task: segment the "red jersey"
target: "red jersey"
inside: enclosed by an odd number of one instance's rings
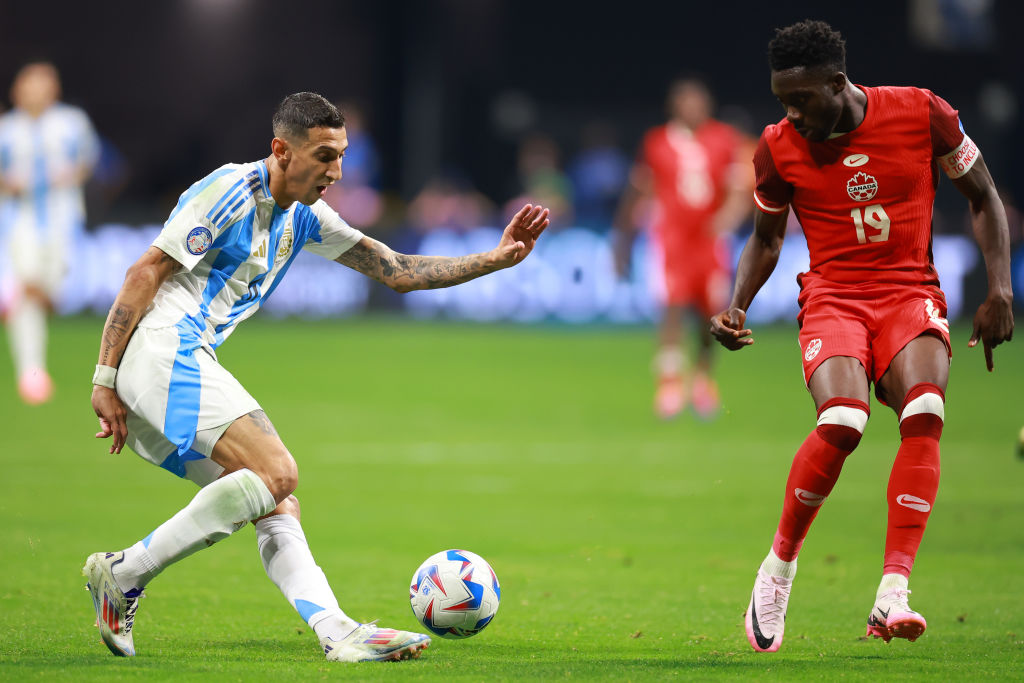
[[[955,109],[930,91],[911,87],[857,87],[867,94],[865,118],[855,130],[822,142],[811,142],[801,137],[787,120],[765,128],[754,156],[756,178],[755,201],[762,212],[779,213],[790,203],[803,229],[810,254],[810,270],[798,278],[803,291],[816,285],[865,283],[939,285],[931,254],[932,211],[940,166],[952,179],[968,172],[979,155],[976,146],[964,132]]]
[[[653,174],[657,210],[654,227],[664,245],[689,245],[714,244],[715,236],[712,231],[711,219],[722,204],[734,175],[733,166],[739,162],[742,139],[738,131],[726,124],[713,120],[709,120],[695,131],[671,123],[651,129],[645,136],[642,147],[642,158]]]

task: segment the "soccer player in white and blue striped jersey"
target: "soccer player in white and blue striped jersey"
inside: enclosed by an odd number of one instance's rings
[[[52,383],[46,369],[46,316],[63,281],[74,237],[83,229],[85,214],[82,186],[98,158],[98,141],[89,119],[81,109],[59,102],[60,84],[57,69],[48,62],[32,62],[20,69],[10,90],[14,109],[0,117],[0,244],[5,258],[0,267],[4,280],[0,285],[5,301],[7,330],[21,399],[32,405],[47,401],[52,393]]]
[[[271,156],[255,163],[224,166],[192,186],[183,195],[155,242],[128,272],[104,327],[92,398],[102,438],[113,437],[112,453],[127,445],[145,459],[202,487],[186,507],[125,551],[90,555],[84,568],[104,642],[115,655],[134,656],[132,628],[142,589],[164,568],[254,522],[258,547],[266,572],[318,637],[328,659],[346,662],[414,658],[430,643],[426,635],[360,624],[343,612],[306,542],[300,522],[296,463],[260,406],[217,360],[216,349],[272,292],[301,248],[337,261],[402,292],[455,285],[523,261],[548,223],[548,210],[527,204],[513,217],[493,251],[461,257],[402,255],[351,227],[321,200],[328,186],[340,180],[347,140],[342,113],[318,94],[300,93],[285,98],[275,114]]]

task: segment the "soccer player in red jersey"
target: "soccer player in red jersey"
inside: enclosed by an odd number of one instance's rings
[[[646,132],[638,161],[631,174],[631,183],[624,194],[617,221],[622,234],[632,236],[630,229],[636,225],[635,210],[642,198],[653,196],[655,205],[654,236],[661,250],[666,296],[665,307],[658,335],[659,348],[654,363],[659,382],[654,407],[657,416],[667,419],[682,413],[690,399],[697,415],[709,419],[718,413],[719,401],[717,388],[710,375],[712,342],[706,321],[727,302],[730,261],[726,237],[749,212],[749,194],[753,179],[743,159],[751,146],[738,130],[711,117],[713,101],[705,83],[689,77],[672,82],[668,95],[669,122]],[[700,318],[699,354],[691,377],[682,332],[685,315],[691,311]],[[625,270],[632,239],[619,240],[617,257],[621,270]]]
[[[755,154],[755,229],[740,258],[731,306],[712,318],[712,335],[732,351],[754,343],[745,325],[746,309],[777,263],[790,206],[796,213],[808,242],[811,269],[800,276],[800,342],[805,380],[817,407],[817,425],[797,451],[788,477],[782,513],[771,550],[759,569],[745,621],[748,638],[755,651],[775,652],[782,642],[786,609],[800,548],[812,521],[833,488],[846,457],[856,448],[869,417],[869,388],[897,414],[901,439],[887,488],[888,518],[882,579],[867,624],[868,636],[914,640],[926,629],[926,620],[908,606],[908,580],[939,483],[939,446],[951,349],[945,302],[930,255],[932,208],[940,169],[969,201],[973,230],[984,257],[988,279],[988,296],[976,313],[969,348],[982,342],[989,371],[993,370],[992,348],[1012,337],[1013,319],[1006,215],[980,151],[964,131],[955,109],[930,91],[911,87],[868,87],[852,85],[845,72],[845,42],[825,22],[805,21],[777,31],[769,46],[772,90],[787,112],[783,121],[765,128]]]

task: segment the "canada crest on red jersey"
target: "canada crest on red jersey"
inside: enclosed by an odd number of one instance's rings
[[[858,172],[847,181],[847,191],[850,197],[857,201],[867,201],[873,198],[877,193],[878,189],[878,185],[874,176],[862,172]]]

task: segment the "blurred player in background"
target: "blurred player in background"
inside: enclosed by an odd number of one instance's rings
[[[127,444],[142,457],[202,487],[185,508],[125,551],[90,555],[84,568],[103,640],[116,656],[134,656],[132,627],[143,588],[166,567],[254,522],[259,552],[267,574],[316,634],[328,659],[345,662],[415,658],[429,643],[428,636],[355,622],[343,612],[306,542],[296,499],[297,465],[265,413],[233,376],[218,363],[215,350],[272,292],[301,248],[341,263],[402,292],[455,285],[523,261],[548,223],[548,210],[527,204],[515,214],[493,251],[461,257],[414,256],[397,253],[351,227],[321,200],[328,188],[342,177],[342,159],[348,145],[343,115],[324,98],[309,92],[286,97],[273,117],[272,154],[263,161],[221,167],[184,192],[159,236],[128,272],[104,327],[92,398],[101,429],[96,437],[113,437],[112,453]],[[328,363],[362,362],[338,351]],[[361,511],[349,510],[346,524],[359,523]],[[282,348],[279,360],[286,362],[289,350]]]
[[[956,110],[930,91],[911,87],[866,87],[853,85],[846,76],[845,41],[825,22],[807,21],[777,31],[769,46],[772,91],[787,112],[783,121],[765,128],[755,154],[755,230],[741,254],[731,306],[712,319],[712,332],[721,343],[733,351],[754,343],[744,326],[747,308],[778,262],[790,205],[800,220],[810,251],[810,270],[800,276],[799,338],[805,380],[817,408],[817,425],[796,453],[787,481],[781,517],[771,550],[758,571],[746,617],[747,636],[755,651],[773,652],[782,644],[788,600],[800,549],[812,521],[836,483],[846,457],[856,448],[869,418],[869,387],[874,384],[877,398],[896,412],[901,439],[887,487],[888,518],[882,576],[867,622],[868,636],[914,640],[926,629],[925,617],[908,607],[909,578],[939,485],[939,447],[951,350],[945,301],[930,254],[932,211],[940,168],[969,201],[974,233],[983,254],[988,277],[988,296],[976,313],[970,348],[982,341],[987,368],[992,371],[992,348],[1012,338],[1013,324],[1007,222],[995,185],[976,145],[965,133]]]
[[[46,318],[63,281],[74,240],[85,224],[83,187],[98,157],[99,143],[88,117],[82,110],[59,102],[61,86],[57,69],[48,62],[32,62],[20,69],[11,87],[12,110],[0,117],[0,237],[3,241],[4,262],[0,268],[4,281],[0,285],[19,392],[25,403],[40,404],[50,399],[53,389],[46,365]]]
[[[641,221],[639,214],[645,200],[653,197],[655,204],[653,235],[661,253],[666,299],[658,334],[658,349],[653,363],[658,382],[653,408],[659,417],[669,419],[681,413],[690,400],[697,415],[705,419],[714,417],[719,409],[718,389],[712,377],[712,340],[706,321],[727,301],[730,272],[728,237],[749,213],[749,193],[753,183],[748,160],[752,147],[736,129],[711,117],[713,102],[706,85],[697,79],[682,79],[671,84],[668,95],[669,122],[648,131],[619,208],[617,223],[616,259],[621,276],[628,270],[633,237]],[[699,333],[697,358],[691,369],[684,326],[687,313],[697,316]]]

